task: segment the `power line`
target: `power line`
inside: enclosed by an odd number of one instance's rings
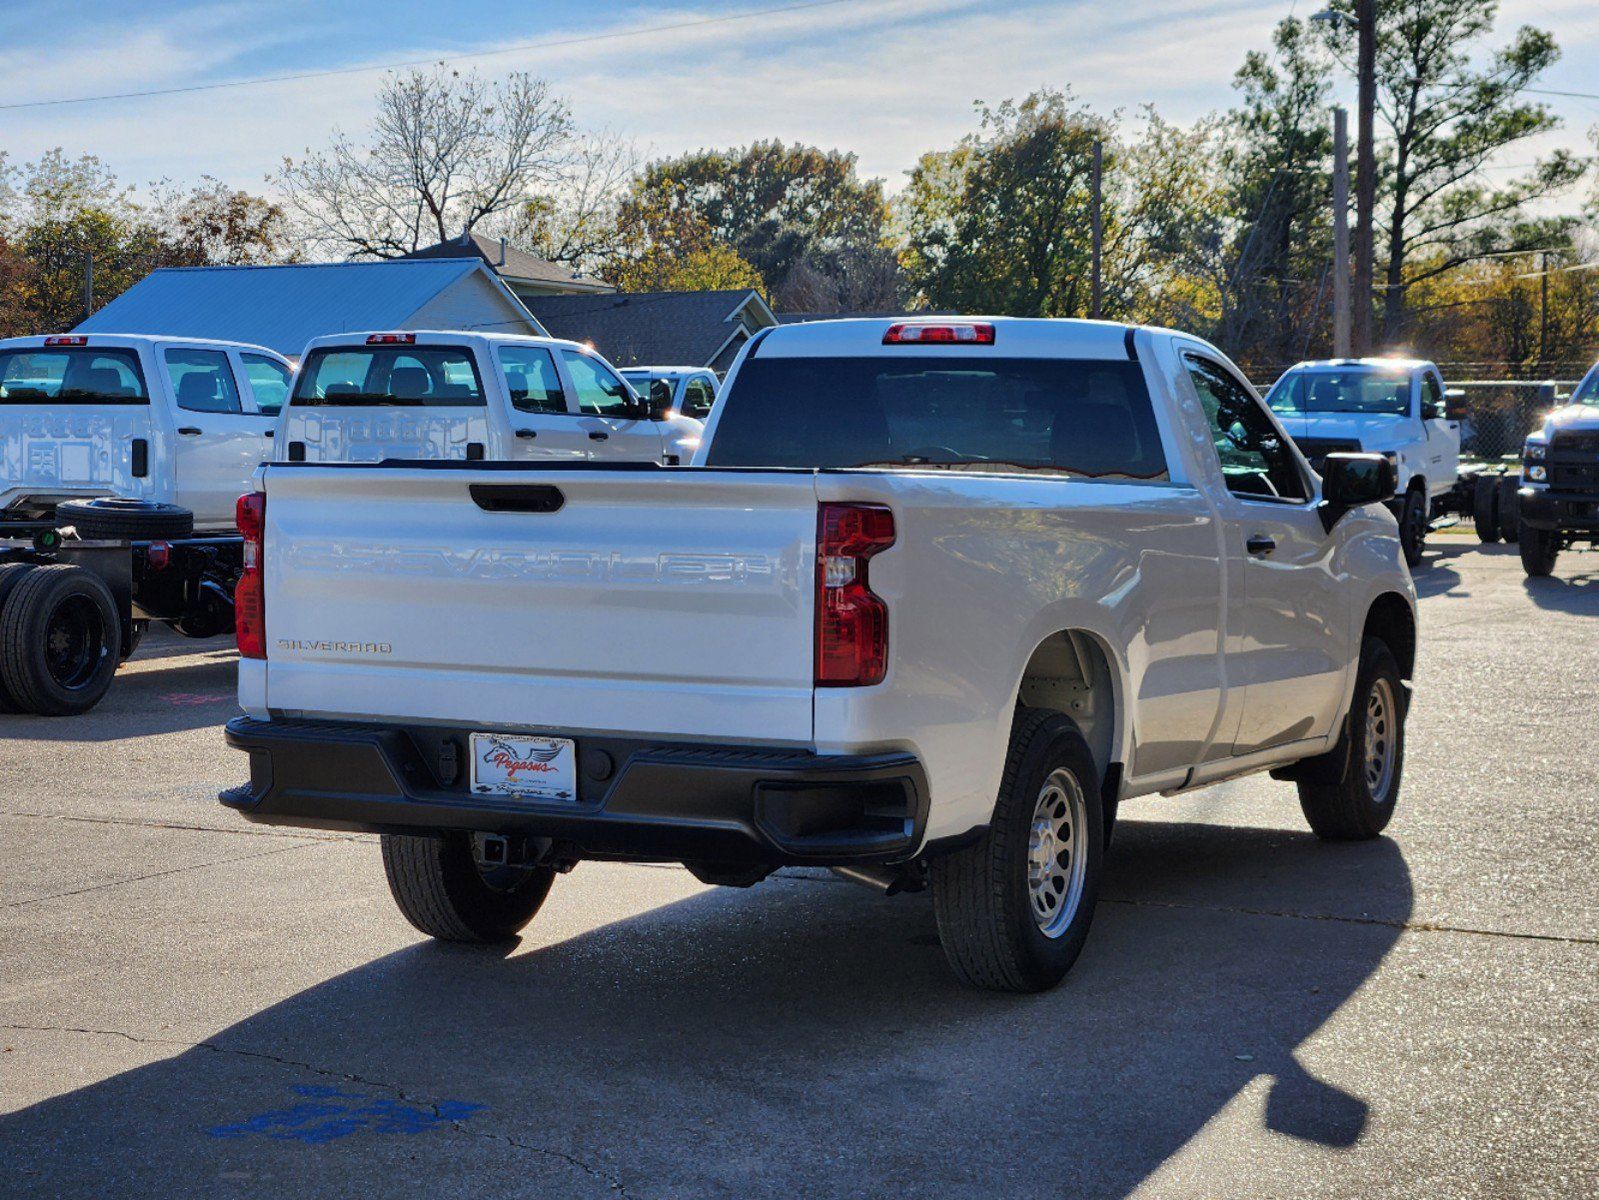
[[[805,2],[764,8],[744,12],[610,32],[531,42],[488,50],[391,62],[177,87],[0,104],[0,111],[168,96],[384,71],[443,62],[462,61],[535,50],[550,49],[656,35],[850,3],[859,0],[809,0]]]
[[[1599,100],[1599,93],[1593,93],[1563,90],[1531,88],[1524,88],[1520,90],[1530,94],[1546,95],[1595,100]]]

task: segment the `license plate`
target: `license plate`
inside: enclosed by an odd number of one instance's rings
[[[493,794],[532,798],[571,801],[576,800],[575,742],[569,739],[537,736],[478,732],[471,734],[471,789],[474,794]]]

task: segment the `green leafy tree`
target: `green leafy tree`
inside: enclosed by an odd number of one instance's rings
[[[926,153],[912,171],[898,208],[906,239],[904,261],[910,282],[931,307],[1011,315],[1052,316],[1084,315],[1090,304],[1090,179],[1094,143],[1111,143],[1112,126],[1065,91],[1042,90],[1018,101],[978,106],[980,127],[949,151]],[[1104,225],[1112,240],[1121,215],[1115,202],[1106,202]],[[1113,146],[1104,159],[1107,176],[1116,170],[1116,151]],[[1107,303],[1107,314],[1125,310],[1124,296]]]
[[[1228,147],[1221,157],[1227,179],[1222,208],[1230,218],[1224,313],[1216,335],[1246,362],[1276,368],[1303,357],[1328,327],[1331,256],[1331,57],[1302,21],[1290,17],[1275,28],[1271,52],[1251,51],[1233,79],[1241,101],[1227,116]]]
[[[884,243],[887,209],[880,180],[860,180],[854,154],[772,140],[727,150],[704,150],[647,165],[620,206],[618,225],[625,229],[647,228],[649,241],[670,254],[675,239],[686,238],[685,250],[703,236],[730,248],[757,270],[768,294],[779,294],[796,265],[807,258],[841,250],[875,249]]]
[[[705,220],[692,211],[672,206],[662,192],[646,197],[635,196],[633,201],[622,208],[616,231],[611,237],[612,249],[600,276],[623,291],[669,291],[759,288],[763,282],[759,272],[724,241],[719,240]]]
[[[1553,35],[1530,27],[1521,27],[1506,45],[1491,49],[1482,45],[1492,33],[1498,7],[1494,0],[1386,0],[1378,5],[1377,58],[1378,114],[1388,142],[1382,149],[1384,176],[1379,206],[1385,243],[1383,330],[1390,342],[1404,337],[1410,325],[1409,293],[1417,284],[1495,252],[1523,246],[1526,234],[1546,232],[1527,219],[1534,204],[1570,189],[1581,177],[1588,163],[1564,151],[1552,153],[1523,174],[1490,182],[1483,170],[1495,156],[1561,126],[1560,120],[1546,105],[1526,99],[1526,91],[1560,57]],[[1329,36],[1340,56],[1349,59],[1355,32],[1341,24]]]

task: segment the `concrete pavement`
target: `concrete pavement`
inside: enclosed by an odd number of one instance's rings
[[[75,720],[0,717],[0,1195],[9,1196],[1209,1196],[1591,1196],[1599,1192],[1599,760],[1599,554],[1568,554],[1552,580],[1525,582],[1513,552],[1441,536],[1423,573],[1423,650],[1401,808],[1387,839],[1325,847],[1306,834],[1291,787],[1262,778],[1125,808],[1089,947],[1065,985],[1047,996],[1014,998],[964,991],[945,971],[926,897],[883,899],[819,873],[790,872],[748,892],[706,888],[677,868],[583,864],[565,878],[519,944],[496,952],[429,944],[401,920],[388,897],[374,839],[247,827],[213,801],[242,771],[216,729],[231,711],[232,655],[172,637],[153,637],[95,714]]]

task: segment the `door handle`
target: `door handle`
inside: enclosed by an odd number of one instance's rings
[[[1264,556],[1273,553],[1277,547],[1274,539],[1267,535],[1258,534],[1249,537],[1246,543],[1246,551],[1253,556]]]
[[[607,432],[594,430],[588,433],[589,440],[600,441],[608,440],[609,435]]]
[[[533,439],[537,437],[537,431],[527,428],[515,429],[515,436],[520,439]]]
[[[200,435],[204,432],[200,427],[184,426],[177,429],[177,434],[188,436],[195,436]]]

